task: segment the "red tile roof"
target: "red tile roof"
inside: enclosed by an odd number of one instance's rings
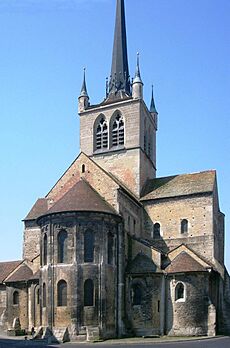
[[[189,174],[185,174],[172,176],[153,179],[148,181],[146,186],[142,194],[141,201],[157,199],[174,197],[183,196],[194,194],[205,193],[209,193],[213,192],[216,174],[215,170],[207,171]]]
[[[194,272],[204,272],[208,270],[205,268],[185,251],[183,251],[173,259],[170,265],[165,269],[166,273],[175,273]]]
[[[47,211],[48,207],[47,200],[45,198],[41,198],[37,200],[28,214],[25,218],[24,220],[35,220],[40,216],[42,215]]]
[[[29,280],[33,274],[32,270],[26,265],[24,264],[22,264],[14,273],[5,279],[6,284],[7,283],[10,282],[14,282],[25,281]]]
[[[20,260],[17,260],[19,261],[0,262],[0,283],[4,283],[3,282],[10,274],[11,273],[24,261]]]
[[[87,182],[82,179],[74,185],[68,192],[49,209],[46,213],[40,215],[45,215],[53,213],[72,211],[88,211],[101,212],[113,214],[117,214],[115,210],[91,187],[88,182]]]

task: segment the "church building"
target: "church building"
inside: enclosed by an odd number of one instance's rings
[[[0,263],[0,328],[13,335],[22,330],[29,332],[34,328],[37,337],[54,336],[60,341],[72,340],[79,341],[131,336],[169,335],[174,336],[212,336],[230,333],[230,279],[224,264],[224,215],[219,208],[216,172],[211,170],[189,174],[160,177],[156,177],[156,135],[158,128],[158,113],[156,109],[153,94],[149,108],[143,98],[143,86],[138,55],[135,76],[130,80],[127,50],[124,0],[117,0],[114,41],[111,74],[107,84],[105,100],[96,105],[91,105],[87,90],[85,72],[82,87],[78,101],[78,109],[80,120],[80,153],[46,196],[37,200],[24,220],[23,260]]]

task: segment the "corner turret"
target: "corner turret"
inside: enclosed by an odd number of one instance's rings
[[[78,111],[79,113],[84,111],[88,108],[89,104],[89,97],[87,91],[86,82],[85,73],[85,69],[84,67],[83,82],[80,95],[78,99]]]
[[[132,86],[132,97],[135,99],[143,99],[143,84],[140,73],[139,58],[139,53],[137,53],[137,60],[136,71]]]

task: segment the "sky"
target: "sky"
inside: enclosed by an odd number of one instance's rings
[[[0,212],[1,228],[0,261],[21,259],[22,255],[23,225],[21,220],[25,217],[37,198],[44,196],[68,167],[79,153],[79,119],[77,113],[77,102],[82,82],[83,68],[86,67],[88,93],[92,104],[101,102],[105,95],[105,78],[110,75],[115,11],[115,0],[0,0],[0,109],[1,125],[0,129],[1,169],[0,173],[1,191],[1,207]],[[230,0],[125,0],[126,8],[129,64],[131,77],[135,73],[136,51],[140,53],[141,74],[144,84],[144,97],[147,105],[150,105],[151,87],[153,83],[155,100],[159,116],[159,128],[157,136],[157,177],[213,169],[217,170],[221,210],[226,214],[226,264],[230,271],[230,208],[229,204],[230,188],[230,97],[230,67],[229,63],[230,51],[229,39],[230,35]]]

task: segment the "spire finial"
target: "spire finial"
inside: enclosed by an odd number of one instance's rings
[[[137,60],[136,69],[135,76],[133,82],[134,83],[139,83],[143,84],[141,77],[140,70],[140,55],[138,51],[137,53]]]
[[[120,91],[126,93],[124,94],[130,95],[130,86],[129,73],[128,62],[127,47],[126,30],[125,15],[125,11],[124,0],[117,0],[116,15],[115,27],[114,40],[112,61],[111,76],[109,87],[109,94],[115,94]]]
[[[87,89],[86,84],[86,69],[84,66],[83,71],[83,81],[81,90],[80,97],[88,97]]]
[[[151,99],[150,112],[153,113],[157,113],[157,111],[155,105],[154,97],[153,90],[153,84],[152,86],[152,90]]]

